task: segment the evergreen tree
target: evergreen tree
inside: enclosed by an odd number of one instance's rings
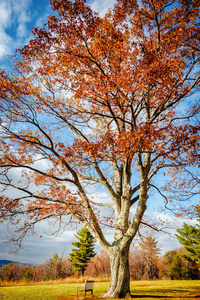
[[[76,271],[80,273],[84,276],[84,272],[87,266],[90,259],[95,256],[94,247],[94,239],[86,227],[82,227],[78,232],[78,233],[79,234],[74,236],[79,240],[75,242],[71,242],[73,243],[71,244],[77,248],[72,248],[71,252],[69,254],[70,257],[69,260]]]
[[[165,267],[163,272],[166,276],[172,278],[170,279],[175,280],[186,279],[184,280],[193,279],[198,279],[199,277],[199,273],[197,269],[186,260],[184,258],[182,254],[182,249],[178,250],[174,250],[166,252],[163,258],[163,263]]]
[[[176,230],[178,234],[174,235],[178,238],[179,242],[183,247],[183,248],[186,252],[186,254],[182,254],[182,256],[186,259],[191,262],[193,262],[198,265],[199,270],[200,268],[200,225],[196,223],[196,226],[189,225],[185,223],[184,223],[182,227],[182,228]],[[199,216],[198,221],[199,223],[200,221],[200,212],[199,208],[197,208],[197,212]]]
[[[163,257],[163,263],[165,267],[164,268],[164,272],[163,270],[164,275],[165,275],[171,278],[172,280],[173,278],[173,276],[171,266],[174,259],[175,255],[177,255],[177,250],[171,250],[167,252],[166,252],[164,256]]]
[[[171,279],[176,280],[186,279],[183,276],[184,270],[183,261],[178,253],[176,253],[173,258],[173,260],[170,267],[171,275]]]

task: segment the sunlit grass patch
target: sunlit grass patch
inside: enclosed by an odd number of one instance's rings
[[[200,299],[200,281],[187,281],[131,281],[131,295],[132,299],[137,300],[146,300],[159,299],[166,300],[164,299],[177,300],[193,300]],[[58,281],[53,282],[57,284],[22,286],[16,286],[1,287],[0,292],[3,296],[0,295],[0,299],[15,300],[72,300],[76,298],[76,285],[79,283],[65,283]],[[99,282],[95,281],[94,290],[95,300],[106,291],[109,285],[109,282]],[[88,300],[92,298],[88,294]]]

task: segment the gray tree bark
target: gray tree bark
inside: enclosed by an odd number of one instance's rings
[[[111,274],[111,279],[109,288],[107,291],[103,296],[105,298],[111,297],[118,298],[125,298],[129,293],[130,295],[130,282],[129,261],[129,247],[124,248],[126,249],[120,250],[117,246],[116,248],[112,253],[110,256]]]

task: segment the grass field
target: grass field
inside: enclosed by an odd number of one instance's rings
[[[137,300],[149,300],[156,299],[185,300],[200,299],[200,281],[131,281],[131,295],[132,299]],[[19,300],[54,300],[62,300],[66,299],[72,300],[76,298],[76,287],[77,283],[69,283],[65,284],[43,285],[19,286],[0,287],[0,299]],[[109,285],[109,282],[95,282],[94,291],[95,298],[97,298],[105,292]]]

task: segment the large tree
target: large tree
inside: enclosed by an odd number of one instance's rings
[[[111,262],[111,282],[105,297],[123,297],[130,292],[130,281],[128,256],[130,245],[137,233],[141,222],[145,224],[144,215],[150,190],[154,190],[162,194],[167,205],[168,199],[161,189],[161,182],[155,179],[169,170],[171,184],[177,182],[182,190],[187,188],[187,184],[195,189],[197,174],[191,174],[196,170],[189,167],[198,164],[199,138],[197,116],[199,108],[195,94],[199,88],[200,77],[199,72],[200,52],[199,1],[195,0],[118,0],[113,10],[109,10],[105,16],[101,17],[90,9],[84,0],[50,0],[55,16],[50,16],[47,24],[42,29],[34,28],[35,37],[20,52],[22,59],[16,63],[13,76],[0,71],[1,153],[0,161],[1,171],[1,184],[5,190],[8,186],[20,192],[3,193],[1,197],[1,206],[2,220],[9,219],[17,225],[19,243],[26,233],[32,230],[35,224],[43,220],[53,218],[64,228],[71,219],[83,223],[108,254]],[[112,227],[114,231],[113,242],[106,240],[104,228]],[[102,201],[94,198],[98,191],[103,196]],[[184,172],[187,173],[187,181],[179,181]],[[21,174],[20,181],[15,179]]]

